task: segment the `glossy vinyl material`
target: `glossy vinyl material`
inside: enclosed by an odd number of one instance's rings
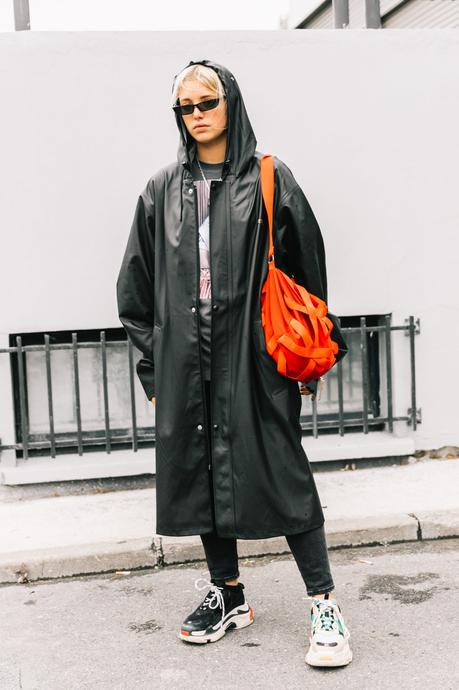
[[[211,242],[212,317],[211,450],[207,446],[205,398],[200,355],[198,300],[199,275],[195,196],[190,164],[196,154],[196,142],[187,134],[181,115],[175,114],[180,137],[177,160],[154,173],[140,194],[117,282],[118,314],[132,343],[144,353],[136,368],[147,397],[156,396],[156,452],[157,534],[179,536],[205,533],[213,530],[210,490],[213,485],[216,528],[220,536],[250,539],[297,533],[320,526],[324,517],[311,469],[302,445],[300,421],[301,398],[298,382],[280,375],[266,348],[261,321],[260,292],[267,275],[268,223],[257,223],[260,200],[260,153],[256,149],[256,141],[236,79],[227,68],[208,60],[198,60],[217,71],[227,92],[229,113],[228,143],[221,181],[212,182],[210,214]],[[274,246],[277,265],[308,290],[327,302],[327,283],[324,246],[319,226],[306,198],[287,165],[275,156],[275,227]],[[213,482],[209,482],[209,449],[211,453]]]

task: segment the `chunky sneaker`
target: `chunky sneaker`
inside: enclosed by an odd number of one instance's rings
[[[309,640],[310,646],[305,658],[306,663],[313,666],[342,666],[348,664],[352,659],[352,653],[349,644],[350,633],[345,624],[339,605],[334,598],[324,599],[313,598],[311,608],[311,632]]]
[[[243,628],[253,623],[253,612],[250,606],[246,603],[242,583],[235,585],[228,585],[223,582],[213,580],[209,581],[204,578],[198,578],[195,582],[196,589],[200,590],[210,586],[209,590],[201,604],[185,619],[178,634],[179,638],[187,642],[200,643],[214,642],[224,636],[228,628]],[[198,583],[202,580],[204,584],[199,587]]]

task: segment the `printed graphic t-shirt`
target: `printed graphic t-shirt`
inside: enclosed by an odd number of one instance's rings
[[[210,380],[211,321],[211,280],[210,257],[210,236],[211,230],[209,220],[209,190],[196,161],[193,161],[192,173],[197,193],[198,238],[199,244],[200,278],[200,293],[199,306],[201,341],[201,350],[204,379]],[[210,185],[210,179],[221,179],[221,175],[223,163],[205,163],[200,161],[201,168]]]

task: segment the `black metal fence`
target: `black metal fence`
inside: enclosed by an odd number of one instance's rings
[[[108,454],[114,447],[138,449],[139,445],[154,444],[155,431],[151,421],[151,409],[145,415],[146,405],[151,406],[140,387],[135,370],[135,350],[128,340],[107,340],[106,331],[101,330],[97,341],[80,343],[76,332],[71,333],[71,342],[52,343],[49,333],[44,335],[42,344],[23,344],[23,336],[17,335],[14,340],[15,344],[7,348],[0,348],[0,354],[9,355],[11,362],[13,397],[15,407],[16,443],[0,445],[0,450],[15,449],[26,460],[30,452],[55,456],[60,452],[77,452],[80,456],[88,448],[103,447]],[[401,326],[392,325],[390,314],[378,318],[378,323],[369,325],[365,316],[361,317],[359,326],[342,326],[342,332],[349,346],[349,353],[326,374],[320,401],[311,400],[309,396],[303,396],[301,423],[303,431],[316,437],[321,433],[334,433],[345,434],[345,430],[369,432],[373,430],[385,429],[392,432],[395,421],[405,421],[415,430],[420,420],[420,412],[416,407],[415,354],[415,336],[419,331],[419,320],[410,315]],[[393,335],[399,333],[408,337],[408,347],[397,347],[398,357],[402,351],[404,361],[397,364],[408,372],[410,383],[409,399],[411,404],[405,415],[395,415],[393,401]],[[80,359],[88,348],[92,349],[92,367],[99,391],[99,417],[84,429]],[[56,376],[52,370],[52,360],[58,351],[67,351],[64,369],[71,368],[67,393],[71,419],[65,430],[56,423],[56,409],[60,402],[55,400]],[[31,397],[27,368],[27,357],[32,353],[39,353],[38,365],[42,370],[45,391],[37,389]],[[110,400],[110,379],[108,363],[116,348],[118,361],[116,397],[113,392]],[[31,406],[39,410],[45,428],[33,430],[30,425]],[[118,423],[114,424],[110,408],[112,402],[117,408]],[[139,405],[144,406],[142,423]],[[62,377],[63,364],[58,371]]]
[[[317,400],[312,401],[312,414],[307,418],[302,414],[302,429],[306,431],[312,430],[313,436],[317,437],[320,429],[338,430],[340,435],[344,435],[345,427],[361,430],[366,433],[373,429],[385,429],[393,433],[394,422],[405,421],[415,430],[420,422],[420,411],[416,407],[415,346],[415,335],[420,332],[420,322],[412,316],[406,319],[404,325],[398,326],[391,325],[391,316],[386,314],[378,325],[367,325],[367,317],[360,317],[360,325],[341,328],[349,348],[349,353],[325,376],[328,402],[332,399],[331,391],[335,386],[336,411],[319,413]],[[394,388],[392,371],[393,349],[391,333],[400,332],[409,337],[408,358],[411,406],[407,410],[406,415],[395,415],[393,402]],[[361,403],[361,408],[351,404],[351,409],[346,410],[344,395],[345,385],[349,391],[351,400],[355,401],[354,390],[357,389],[357,397]],[[322,401],[319,405],[322,410],[324,405]],[[356,377],[356,368],[360,375]],[[384,402],[382,407],[381,396]]]

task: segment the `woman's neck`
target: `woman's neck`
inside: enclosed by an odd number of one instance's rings
[[[200,161],[206,163],[221,163],[224,161],[225,157],[227,141],[227,136],[225,132],[223,135],[216,140],[208,143],[202,143],[198,142],[197,147],[197,154]]]

